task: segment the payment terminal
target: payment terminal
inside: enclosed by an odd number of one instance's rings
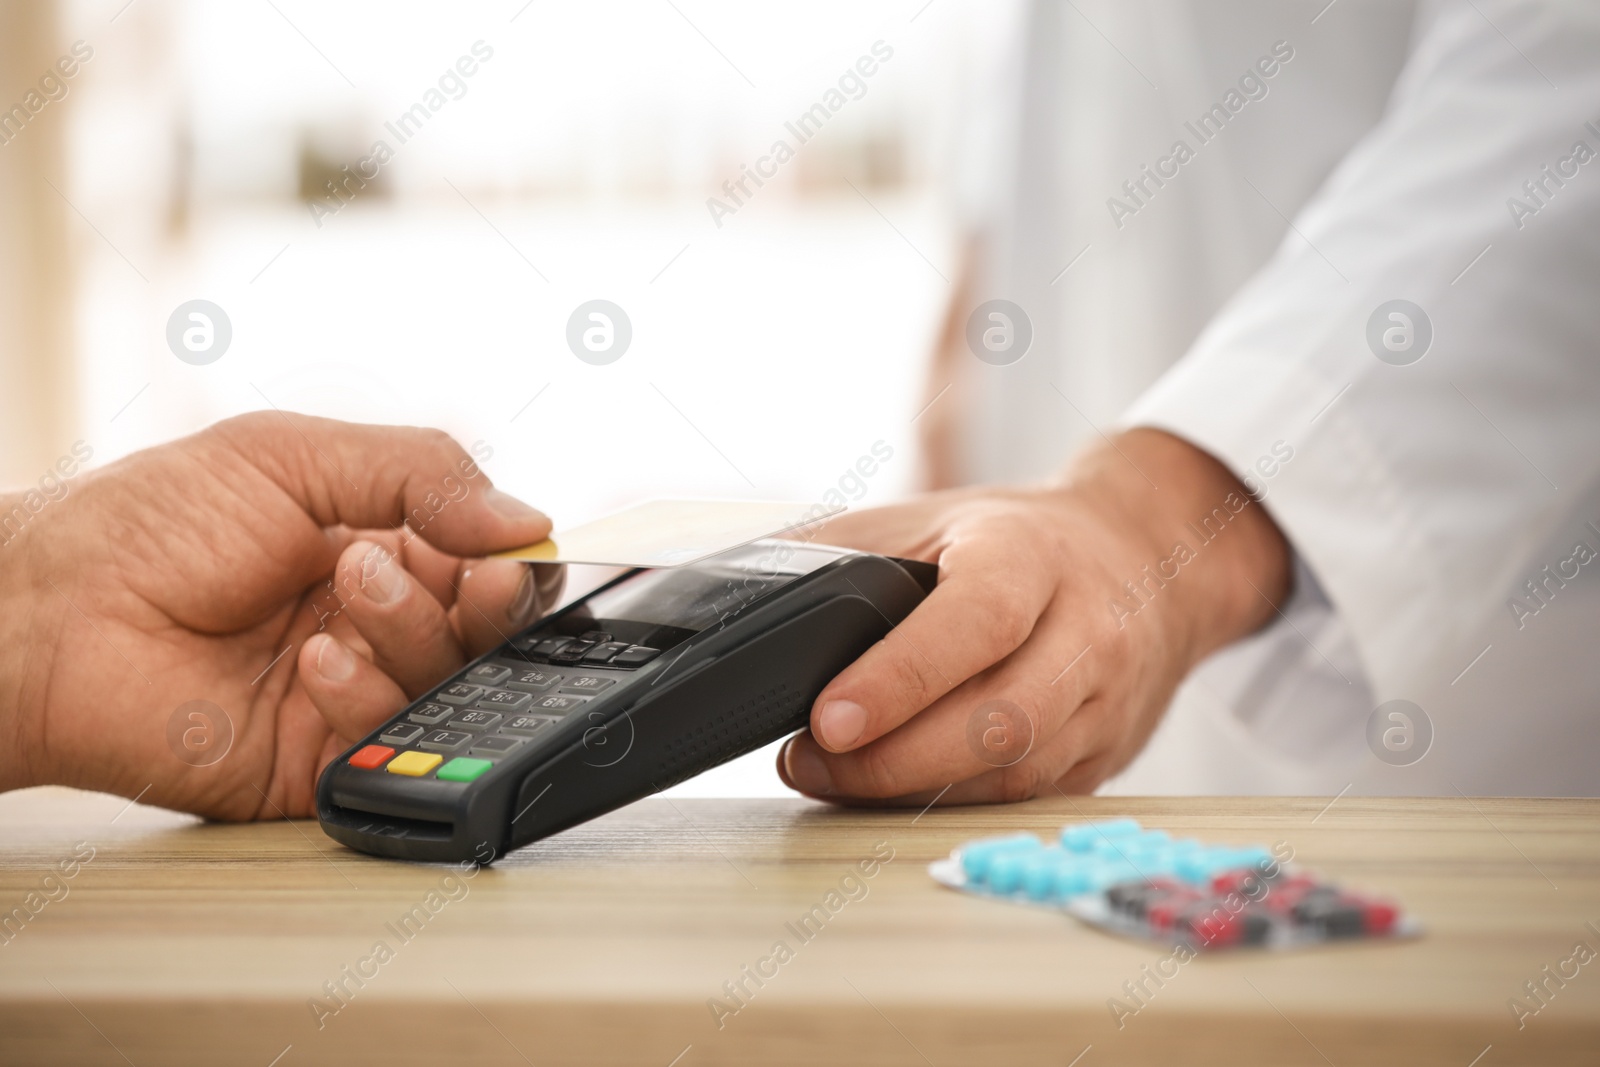
[[[826,546],[767,539],[679,568],[633,570],[534,624],[455,673],[331,763],[320,778],[317,795],[320,823],[332,838],[367,853],[412,860],[484,862],[698,774],[806,726],[813,702],[827,682],[901,622],[935,586],[936,566]]]

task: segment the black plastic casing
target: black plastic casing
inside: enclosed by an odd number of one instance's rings
[[[475,861],[484,865],[515,849],[673,785],[807,726],[811,706],[825,685],[906,617],[934,587],[938,568],[930,564],[851,552],[765,595],[638,669],[609,696],[596,699],[552,729],[538,745],[474,782],[462,784],[350,768],[349,754],[378,739],[382,727],[326,767],[317,787],[318,816],[326,834],[355,849],[381,856],[421,861]],[[545,629],[568,613],[582,612],[588,599],[640,573],[634,570],[524,630]],[[461,675],[484,660],[508,658],[506,645],[462,668]]]

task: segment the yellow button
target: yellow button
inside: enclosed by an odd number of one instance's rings
[[[438,754],[415,751],[407,751],[394,758],[387,766],[388,772],[416,777],[425,775],[441,763],[443,757]]]

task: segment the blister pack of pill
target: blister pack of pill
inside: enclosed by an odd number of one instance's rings
[[[1108,932],[1182,946],[1196,952],[1241,946],[1292,948],[1336,940],[1411,936],[1419,932],[1418,924],[1389,899],[1345,889],[1292,866],[1289,847],[1210,845],[1191,838],[1174,839],[1164,830],[1146,829],[1132,818],[1065,825],[1054,843],[1028,833],[970,841],[929,866],[930,874],[943,885],[977,895],[1057,908]]]

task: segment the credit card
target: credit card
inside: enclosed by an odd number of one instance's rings
[[[517,559],[531,562],[592,564],[635,567],[667,568],[687,565],[767,537],[795,530],[841,513],[846,505],[830,506],[819,503],[724,500],[651,500],[570,529],[558,530],[543,542],[495,554],[493,558]]]

